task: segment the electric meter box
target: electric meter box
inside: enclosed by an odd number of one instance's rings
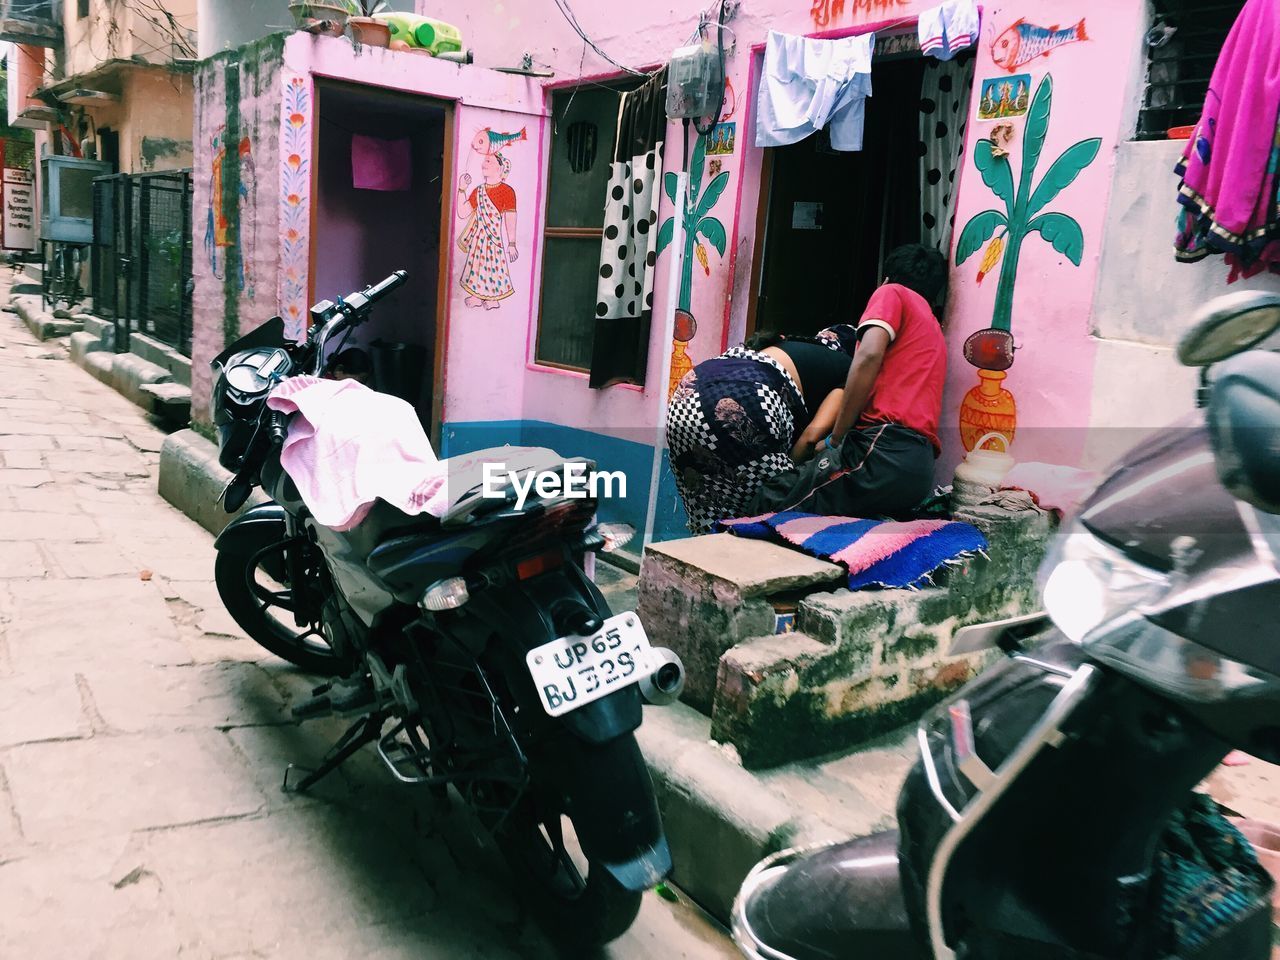
[[[718,49],[713,46],[703,43],[675,50],[668,68],[666,112],[670,120],[714,116],[719,101],[724,95],[723,78]]]

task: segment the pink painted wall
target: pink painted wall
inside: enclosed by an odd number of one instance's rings
[[[210,386],[208,361],[224,348],[226,336],[233,328],[243,332],[270,318],[278,312],[277,279],[281,263],[278,253],[280,139],[279,41],[266,42],[202,62],[195,77],[193,193],[193,321],[192,370],[193,418],[207,423]],[[239,183],[236,203],[213,193],[216,166]],[[235,226],[236,252],[244,270],[228,270],[228,234],[215,225],[219,215]]]
[[[1020,348],[1006,384],[1018,399],[1018,457],[1075,460],[1090,419],[1094,342],[1088,333],[1103,223],[1113,171],[1115,143],[1129,136],[1135,82],[1143,66],[1141,37],[1145,24],[1145,5],[1094,0],[1007,0],[983,5],[983,24],[976,68],[975,92],[985,78],[1010,74],[993,61],[992,42],[1018,19],[1046,27],[1086,21],[1088,41],[1066,44],[1014,70],[1031,75],[1033,86],[1051,72],[1056,91],[1037,178],[1068,145],[1093,136],[1103,140],[1096,160],[1049,206],[1078,220],[1084,237],[1083,261],[1078,268],[1034,234],[1024,243],[1014,299],[1013,332]],[[693,308],[700,330],[689,350],[695,362],[740,339],[745,329],[760,188],[761,151],[752,146],[757,52],[769,29],[796,33],[834,35],[868,29],[913,29],[914,16],[932,4],[926,0],[760,0],[744,5],[731,24],[737,43],[726,64],[736,96],[738,150],[722,164],[733,178],[716,211],[730,232],[729,246],[723,259],[711,252],[710,277],[695,267]],[[459,25],[479,65],[516,65],[527,52],[538,65],[553,69],[555,85],[617,72],[576,37],[550,2],[475,5],[465,0],[421,0],[419,11]],[[524,386],[524,415],[618,435],[647,432],[656,414],[658,369],[670,349],[654,335],[648,390],[589,391],[582,377],[532,370]],[[641,68],[663,61],[690,37],[703,4],[691,1],[641,5],[579,4],[575,8],[584,30],[618,61]],[[966,335],[990,325],[997,277],[975,282],[981,252],[954,270],[946,326],[951,347],[949,384],[943,416],[947,452],[938,473],[943,480],[961,454],[956,415],[963,395],[977,382],[976,371],[963,360],[960,347]],[[974,213],[999,204],[973,167],[973,142],[988,133],[992,122],[971,122],[956,217],[956,235]],[[665,253],[659,264],[655,303],[666,302]],[[667,166],[678,159],[679,126],[670,126]],[[1021,164],[1020,140],[1012,153],[1015,180]]]
[[[276,174],[255,188],[257,226],[279,236],[275,308],[297,323],[314,287],[309,258],[296,252],[310,249],[311,106],[314,78],[328,77],[454,101],[454,181],[446,186],[446,201],[461,205],[457,189],[464,174],[472,176],[463,197],[481,180],[481,167],[469,144],[478,129],[525,130],[528,138],[505,149],[512,166],[506,182],[516,192],[515,260],[508,264],[514,294],[493,310],[467,306],[459,282],[467,254],[458,246],[467,218],[452,216],[444,419],[448,422],[541,420],[652,444],[665,385],[661,372],[670,349],[655,323],[646,387],[590,391],[584,375],[536,366],[531,359],[539,296],[541,237],[549,139],[545,87],[617,72],[574,36],[549,0],[479,6],[460,0],[431,0],[431,14],[460,25],[481,66],[516,65],[527,52],[537,65],[555,70],[552,80],[506,74],[379,49],[354,50],[348,41],[293,34],[284,41],[281,70],[257,97],[277,113]],[[1048,0],[1006,0],[985,5],[975,82],[1007,73],[992,58],[992,41],[1019,18],[1044,27],[1086,20],[1088,41],[1066,44],[1018,68],[1036,83],[1051,72],[1056,92],[1037,178],[1066,147],[1084,138],[1101,137],[1099,156],[1049,206],[1080,223],[1084,253],[1078,268],[1037,236],[1026,239],[1013,304],[1013,332],[1020,348],[1006,384],[1018,398],[1018,457],[1072,460],[1090,417],[1094,344],[1089,325],[1116,142],[1128,136],[1135,79],[1141,70],[1142,5],[1076,0],[1068,6]],[[749,299],[762,152],[754,147],[754,82],[767,29],[834,35],[869,29],[909,29],[924,0],[760,0],[747,5],[731,23],[737,41],[726,62],[734,97],[727,105],[738,127],[736,151],[718,159],[730,182],[713,212],[725,225],[729,241],[723,257],[709,246],[707,270],[694,263],[692,309],[700,325],[689,352],[696,363],[742,337]],[[674,0],[656,5],[578,4],[583,28],[618,60],[639,67],[662,62],[691,36],[701,4]],[[938,474],[943,480],[959,455],[956,410],[977,376],[959,353],[965,336],[991,323],[996,275],[976,283],[980,253],[953,271],[947,326],[952,368],[943,417],[947,452]],[[973,144],[991,125],[971,121],[956,218],[956,235],[974,213],[999,204],[973,167]],[[215,345],[221,287],[197,269],[197,354]],[[218,121],[220,72],[203,68],[197,100],[197,144]],[[682,128],[673,123],[668,130],[667,167],[679,167]],[[654,304],[667,302],[668,253],[659,259]],[[261,314],[261,298],[241,298],[241,322]],[[208,201],[208,180],[197,163],[197,210]],[[1012,157],[1016,180],[1021,158],[1021,118]],[[664,198],[659,221],[674,212]]]

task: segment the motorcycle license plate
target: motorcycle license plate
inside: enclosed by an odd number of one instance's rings
[[[526,661],[546,712],[553,717],[562,715],[639,681],[650,669],[651,646],[639,619],[634,613],[628,612],[608,618],[595,635],[563,637],[533,649],[526,654]]]

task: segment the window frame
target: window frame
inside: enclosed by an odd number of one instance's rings
[[[544,87],[544,95],[548,128],[544,199],[541,211],[540,247],[537,309],[532,318],[534,326],[528,362],[533,366],[576,375],[589,376],[590,367],[541,358],[541,351],[548,239],[595,240],[597,253],[604,236],[603,208],[600,227],[560,227],[550,225],[553,155],[561,141],[555,130],[555,100],[562,95],[571,96],[582,88],[605,87],[621,93],[638,87],[645,80],[621,72],[597,78],[571,81],[560,85]],[[597,144],[597,162],[602,158],[611,166],[617,135],[615,125],[614,138],[607,140],[607,151],[602,143]]]
[[[1133,123],[1131,139],[1144,142],[1168,140],[1168,130],[1184,126],[1194,126],[1201,116],[1211,76],[1223,45],[1244,4],[1244,0],[1215,0],[1197,5],[1193,0],[1155,0],[1147,31],[1166,20],[1180,26],[1169,42],[1177,44],[1182,40],[1202,43],[1215,35],[1211,29],[1194,29],[1205,13],[1229,15],[1212,53],[1180,50],[1176,56],[1158,56],[1158,49],[1143,43],[1145,55],[1137,115]],[[1161,106],[1151,104],[1152,90],[1162,88],[1176,90],[1193,88],[1198,99],[1189,100],[1180,91],[1171,105]],[[1159,67],[1175,63],[1179,67],[1171,78],[1153,81],[1153,75]],[[1154,119],[1163,114],[1167,124],[1161,129],[1148,129],[1148,118]],[[1199,60],[1202,65],[1193,72],[1204,76],[1185,77],[1186,65]],[[1181,23],[1190,23],[1185,34],[1181,27]],[[1183,123],[1171,122],[1179,119],[1187,121]]]

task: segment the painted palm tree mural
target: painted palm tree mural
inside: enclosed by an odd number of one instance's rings
[[[1016,189],[1010,157],[993,151],[990,138],[977,141],[973,158],[984,183],[1003,204],[1003,209],[987,209],[970,218],[957,241],[956,260],[957,267],[986,246],[976,277],[979,283],[998,266],[999,275],[991,327],[974,334],[965,342],[965,358],[978,369],[979,384],[967,393],[960,409],[960,429],[965,448],[970,450],[982,435],[995,431],[1012,440],[1016,427],[1016,408],[1012,394],[1000,384],[1013,362],[1012,307],[1022,242],[1035,233],[1076,266],[1081,264],[1085,240],[1079,223],[1069,215],[1044,209],[1096,159],[1101,143],[1099,138],[1086,139],[1067,148],[1035,183],[1035,174],[1048,130],[1053,90],[1052,77],[1046,74],[1036,89],[1025,123],[1020,173]]]
[[[688,194],[682,210],[684,257],[678,299],[669,393],[693,364],[687,352],[687,345],[696,332],[696,322],[691,312],[692,279],[695,258],[706,274],[710,276],[710,260],[705,244],[715,249],[718,256],[723,257],[727,241],[726,229],[719,219],[710,215],[727,186],[730,174],[725,171],[716,172],[704,188],[703,182],[706,165],[706,138],[700,135],[695,144],[690,165]],[[674,217],[668,217],[659,229],[656,251],[660,255],[671,242],[674,234]],[[676,196],[677,174],[668,171],[664,176],[664,188],[667,196],[678,209],[682,206]]]

